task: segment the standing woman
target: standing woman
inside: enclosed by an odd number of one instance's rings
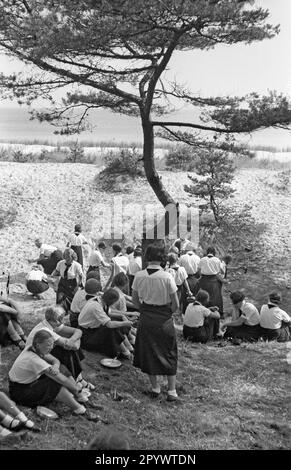
[[[83,256],[82,245],[84,244],[88,244],[88,242],[82,233],[82,229],[80,224],[76,224],[74,228],[74,233],[69,236],[69,241],[68,239],[67,247],[69,247],[76,253],[78,262],[83,268]]]
[[[137,333],[134,356],[134,366],[140,368],[144,373],[148,374],[151,386],[150,396],[155,397],[160,395],[161,391],[157,376],[162,375],[166,375],[168,380],[168,390],[167,401],[176,401],[178,398],[176,390],[177,350],[176,334],[172,317],[172,313],[178,309],[179,304],[177,294],[177,288],[174,280],[172,276],[161,268],[161,262],[163,262],[165,255],[164,249],[155,245],[148,245],[144,259],[149,263],[146,269],[136,273],[132,287],[132,292],[133,302],[140,312],[140,318]]]
[[[52,276],[60,276],[57,292],[57,303],[62,304],[67,312],[70,310],[70,306],[75,293],[80,285],[84,284],[84,276],[82,268],[80,264],[74,259],[76,256],[75,252],[72,249],[68,248],[63,252],[64,260],[59,261],[57,265],[55,270],[53,271]]]
[[[210,297],[208,307],[216,306],[219,308],[219,312],[222,317],[223,313],[222,281],[222,276],[220,276],[224,274],[224,268],[219,258],[215,256],[216,252],[213,247],[208,247],[206,256],[202,257],[199,263],[198,268],[198,272],[201,276],[198,283],[197,287],[197,291],[202,290],[207,291]]]

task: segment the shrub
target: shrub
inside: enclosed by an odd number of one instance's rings
[[[78,142],[74,142],[74,143],[70,145],[69,150],[66,155],[66,162],[73,163],[79,163],[83,161],[84,159],[84,148]]]
[[[100,189],[108,191],[117,191],[122,190],[121,186],[138,177],[144,176],[144,170],[142,164],[142,155],[134,148],[130,149],[122,149],[118,152],[110,152],[104,157],[105,167],[97,176],[95,180]]]
[[[11,206],[11,207],[5,210],[1,208],[0,209],[0,230],[4,228],[6,226],[11,224],[15,220],[17,213],[16,209],[15,208]]]
[[[172,169],[184,171],[195,171],[199,157],[199,151],[195,150],[191,147],[187,145],[177,145],[174,149],[170,150],[166,155],[166,164],[169,169]]]
[[[32,157],[34,156],[30,153],[25,153],[21,150],[15,150],[12,152],[13,160],[14,162],[21,163],[26,163],[32,161]]]

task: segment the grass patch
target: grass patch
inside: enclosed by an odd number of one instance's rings
[[[286,345],[275,343],[263,343],[243,345],[237,347],[230,345],[221,348],[214,342],[207,345],[192,345],[184,341],[178,332],[179,357],[177,390],[183,402],[179,406],[166,402],[165,397],[166,388],[165,381],[161,380],[163,393],[161,399],[152,400],[141,393],[148,388],[147,377],[126,361],[119,370],[104,369],[99,363],[100,355],[86,352],[84,364],[85,376],[96,385],[95,398],[103,409],[98,412],[101,419],[100,423],[91,423],[82,418],[73,417],[67,408],[57,404],[50,405],[62,418],[56,421],[41,420],[32,410],[24,410],[36,420],[42,431],[39,435],[28,436],[22,443],[22,449],[84,449],[98,430],[105,426],[110,425],[129,435],[132,449],[194,449],[198,450],[223,449],[287,449],[289,445],[288,435],[286,389],[288,369],[286,362]],[[2,349],[1,377],[0,382],[1,389],[7,391],[7,373],[19,352],[13,345]],[[37,310],[42,303],[36,300],[32,307],[32,301],[23,298],[22,303],[25,316],[24,326],[27,333],[42,315]],[[122,396],[120,401],[114,401],[114,390]],[[4,449],[13,448],[1,443],[0,448]]]

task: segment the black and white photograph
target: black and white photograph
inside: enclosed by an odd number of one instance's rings
[[[67,451],[67,464],[103,466],[170,465],[203,466],[229,462],[277,462],[278,451],[290,450],[290,414],[287,404],[291,354],[291,0],[0,0],[0,455],[23,465],[45,455],[49,465],[58,451]]]

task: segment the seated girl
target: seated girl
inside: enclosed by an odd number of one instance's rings
[[[16,345],[23,350],[25,347],[26,337],[20,323],[20,310],[18,304],[11,299],[0,297],[0,345],[5,346],[11,342]]]
[[[139,312],[137,312],[135,307],[132,301],[132,297],[126,294],[128,290],[128,277],[123,273],[118,273],[113,279],[112,283],[112,287],[118,292],[119,296],[119,301],[114,308],[125,315],[129,317],[137,318],[139,316]]]
[[[34,422],[29,419],[7,396],[4,392],[0,392],[0,440],[9,436],[13,434],[11,433],[23,429],[30,430],[39,433],[40,429],[36,427]]]
[[[82,391],[68,371],[65,367],[60,365],[60,361],[50,354],[54,344],[54,339],[50,332],[46,330],[40,330],[35,333],[31,346],[23,351],[17,358],[9,372],[9,392],[12,399],[18,404],[32,408],[34,408],[40,405],[46,406],[50,404],[55,400],[67,405],[75,415],[85,415],[86,409],[81,403],[87,402],[88,398]]]
[[[219,323],[220,315],[217,307],[206,308],[209,302],[209,294],[203,290],[199,290],[195,300],[187,306],[183,322],[183,334],[184,338],[196,343],[205,343],[215,338],[219,332]]]
[[[48,279],[47,276],[44,272],[43,267],[40,265],[33,265],[31,269],[31,270],[26,277],[26,284],[27,290],[35,296],[38,296],[49,289]]]
[[[86,303],[86,293],[83,285],[81,285],[75,293],[71,304],[69,313],[70,325],[75,328],[78,328],[78,317],[82,309]],[[100,283],[100,277],[98,272],[94,270],[87,272],[86,280],[93,278],[99,281]]]
[[[99,352],[113,358],[120,354],[127,358],[131,356],[130,352],[123,343],[132,325],[132,323],[126,319],[122,319],[122,321],[113,321],[106,313],[103,309],[115,303],[120,298],[116,290],[110,289],[100,299],[101,284],[95,279],[89,279],[85,285],[86,298],[87,302],[81,311],[78,319],[78,323],[83,333],[81,340],[81,347],[86,350]],[[108,298],[110,296],[110,302]]]
[[[32,329],[28,336],[26,344],[26,348],[32,345],[34,334],[40,330],[46,330],[50,332],[54,340],[54,346],[51,352],[51,354],[59,360],[66,367],[77,382],[82,384],[82,386],[93,390],[95,387],[91,384],[85,381],[82,376],[82,368],[81,361],[85,358],[80,348],[80,340],[82,333],[80,329],[74,328],[63,324],[65,312],[60,306],[46,308],[44,313],[45,318]]]
[[[184,312],[186,308],[187,302],[187,297],[192,296],[192,292],[191,291],[187,280],[188,276],[185,268],[178,264],[178,255],[172,252],[168,254],[167,259],[170,266],[165,270],[170,273],[173,277],[177,286],[177,293],[179,301],[180,308],[180,312]]]
[[[277,292],[272,292],[269,296],[268,304],[263,305],[260,312],[260,317],[261,335],[264,340],[268,340],[270,341],[275,340],[279,342],[286,342],[290,340],[290,336],[291,318],[287,313],[279,307],[282,301],[281,293]]]
[[[235,338],[249,342],[254,342],[258,340],[261,335],[260,325],[259,327],[260,320],[259,313],[256,307],[251,303],[246,301],[244,293],[240,291],[236,291],[230,294],[230,298],[232,302],[234,310],[233,313],[233,321],[227,324],[223,324],[222,330],[226,330],[223,338]]]

